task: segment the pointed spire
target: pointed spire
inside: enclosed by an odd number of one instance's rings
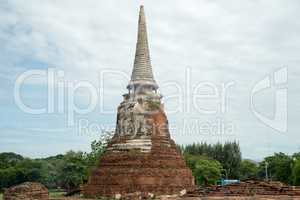
[[[128,86],[130,89],[133,85],[138,84],[143,84],[143,83],[152,85],[156,88],[158,87],[157,86],[153,77],[153,75],[150,57],[149,50],[147,35],[146,21],[145,17],[144,8],[143,6],[140,6],[139,18],[138,27],[138,32],[135,57],[133,71],[132,70],[131,80]]]

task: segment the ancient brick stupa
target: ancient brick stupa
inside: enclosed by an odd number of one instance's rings
[[[158,86],[154,79],[150,59],[145,18],[143,6],[141,6],[139,16],[138,35],[134,65],[130,82],[127,87],[128,93],[123,95],[124,99],[118,108],[116,131],[105,153],[101,158],[98,168],[92,172],[88,182],[83,188],[83,192],[86,197],[122,195],[135,192],[150,193],[155,195],[168,194],[177,194],[184,190],[188,191],[194,188],[194,179],[190,170],[186,165],[181,155],[174,142],[170,137],[167,118],[165,114],[163,105],[161,101],[162,96],[157,92]]]

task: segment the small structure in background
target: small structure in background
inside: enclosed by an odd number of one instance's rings
[[[225,179],[221,179],[221,186],[223,186],[236,183],[240,183],[240,180]]]
[[[33,182],[26,182],[19,185],[11,187],[11,188],[5,190],[4,195],[4,200],[20,200],[24,199],[29,200],[48,200],[49,198],[49,193],[47,188],[43,185],[39,183]]]

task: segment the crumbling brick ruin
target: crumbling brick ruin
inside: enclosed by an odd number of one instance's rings
[[[88,184],[83,187],[83,192],[86,197],[105,196],[116,196],[137,192],[141,192],[158,195],[161,194],[174,194],[186,190],[188,191],[194,189],[194,179],[191,171],[186,165],[174,142],[170,137],[167,118],[165,114],[163,105],[161,101],[162,96],[157,92],[158,86],[154,80],[152,70],[149,53],[145,19],[143,6],[141,6],[139,18],[138,36],[134,66],[130,82],[127,87],[128,91],[118,109],[116,131],[114,136],[108,147],[107,151],[101,158],[99,167],[93,172],[89,179]]]
[[[250,180],[239,183],[236,183],[224,186],[219,186],[201,187],[196,190],[190,192],[185,195],[187,197],[218,197],[239,196],[278,196],[283,198],[281,199],[289,199],[286,197],[291,197],[300,196],[300,187],[290,186],[284,184],[280,182],[268,182],[260,181]]]
[[[15,186],[5,190],[4,195],[4,200],[47,200],[49,199],[49,195],[48,190],[45,186],[39,183],[31,182],[25,182],[25,183]]]

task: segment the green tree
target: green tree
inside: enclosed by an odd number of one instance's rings
[[[300,184],[300,159],[296,159],[298,160],[295,160],[292,171],[292,180],[291,180],[295,186],[296,185],[299,186]]]
[[[21,155],[10,152],[0,153],[0,169],[3,169],[17,165],[19,163],[25,159],[21,156]]]
[[[241,162],[241,154],[240,149],[238,144],[234,142],[235,143],[225,143],[223,149],[223,155],[224,155],[222,163],[223,167],[226,171],[229,178],[239,178],[240,172],[239,170]]]
[[[0,190],[26,181],[41,181],[42,174],[41,173],[41,163],[34,160],[28,159],[23,159],[22,161],[14,162],[11,163],[11,166],[8,166],[5,168],[0,169]]]
[[[222,173],[222,165],[216,160],[211,159],[206,157],[187,154],[184,156],[187,164],[191,169],[196,180],[197,185],[215,185],[221,179]]]
[[[105,131],[101,134],[101,138],[98,140],[94,140],[91,144],[91,152],[86,154],[87,158],[88,165],[91,167],[89,168],[91,168],[98,165],[99,163],[100,158],[102,155],[106,150],[107,146],[113,135],[113,132]]]
[[[257,163],[253,162],[255,161],[247,160],[242,160],[240,168],[240,178],[241,180],[252,179],[256,179],[258,176],[258,167]]]
[[[290,156],[280,152],[281,153],[276,153],[272,156],[267,157],[260,163],[259,168],[259,176],[262,178],[266,177],[265,176],[265,168],[267,162],[268,170],[268,176],[270,180],[279,181],[289,184],[291,181],[293,162],[293,158]]]
[[[199,156],[204,156],[219,161],[222,165],[224,169],[227,178],[239,178],[240,172],[239,174],[240,168],[239,170],[242,158],[240,148],[238,143],[234,142],[227,142],[224,144],[219,143],[212,145],[205,143],[200,143],[188,145],[183,148],[183,152],[186,153]]]
[[[42,167],[41,172],[42,176],[41,183],[45,185],[46,187],[50,189],[54,189],[60,187],[60,181],[59,177],[60,171],[59,173],[60,167],[61,165],[62,167],[64,160],[64,155],[60,154],[60,155],[48,157],[48,158],[41,159],[39,160],[42,164]]]
[[[65,155],[62,161],[58,167],[58,177],[60,186],[68,191],[70,191],[77,188],[87,180],[88,172],[88,166],[86,160],[86,158],[83,152],[78,152],[70,151],[65,154]]]
[[[296,160],[300,160],[300,152],[296,152],[298,153],[294,153],[292,156],[293,159]]]
[[[16,169],[21,171],[24,177],[24,181],[40,181],[42,176],[41,171],[42,166],[41,162],[35,160],[29,159],[24,159],[22,162],[18,163],[15,167]]]

